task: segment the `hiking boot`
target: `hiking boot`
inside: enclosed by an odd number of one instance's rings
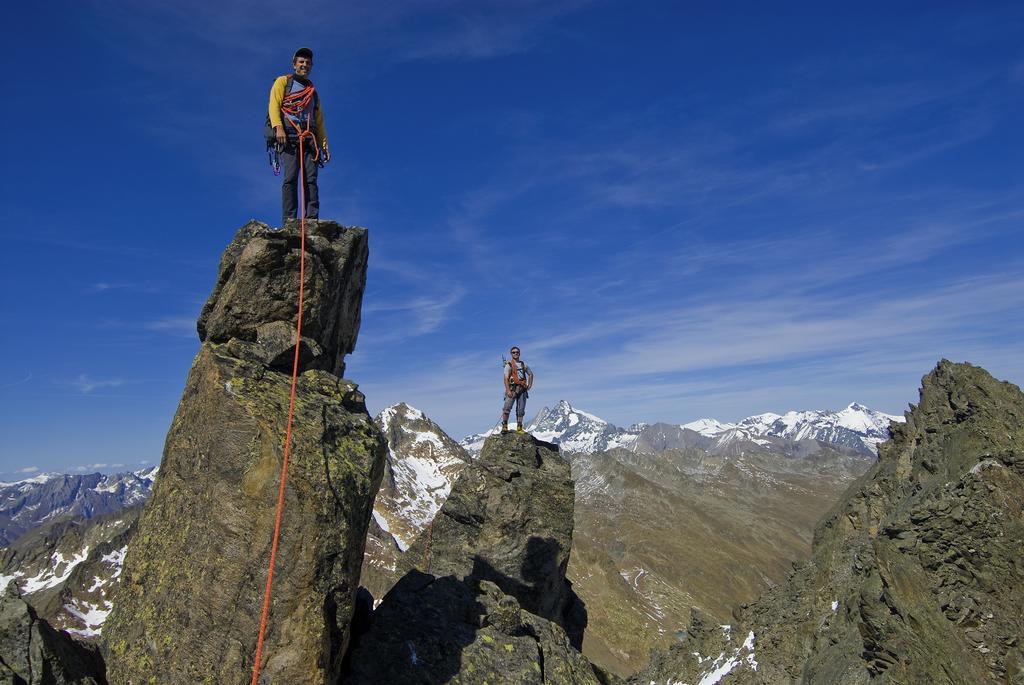
[[[501,430],[501,434],[507,434],[509,431],[508,427],[507,422],[503,422],[502,425]]]
[[[522,434],[524,433],[524,429],[522,423],[518,423],[517,428],[517,433]]]

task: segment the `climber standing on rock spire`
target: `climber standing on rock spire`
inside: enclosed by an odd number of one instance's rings
[[[503,381],[505,389],[505,399],[502,411],[502,433],[508,433],[508,421],[513,404],[516,404],[517,432],[524,433],[523,422],[528,391],[533,386],[534,374],[528,365],[520,359],[520,350],[516,345],[510,348],[512,359],[505,362],[503,372]]]
[[[275,80],[270,92],[266,134],[269,143],[274,144],[281,159],[282,177],[282,205],[283,219],[295,218],[298,204],[298,187],[300,138],[302,141],[302,167],[304,182],[305,218],[317,219],[319,214],[318,180],[318,167],[330,160],[330,155],[319,96],[308,77],[313,65],[313,54],[311,49],[304,47],[295,51],[292,62],[293,74],[280,76]]]

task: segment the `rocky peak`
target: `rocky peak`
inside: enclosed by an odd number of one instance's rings
[[[13,585],[0,589],[0,674],[0,680],[6,683],[32,685],[98,685],[106,683],[103,661],[97,648],[77,643],[64,632],[56,630],[38,616],[35,610],[23,600]]]
[[[634,437],[623,430],[590,413],[577,409],[567,401],[561,400],[551,409],[544,407],[528,425],[527,430],[539,438],[559,445],[562,450],[569,452],[596,452],[628,444]]]
[[[565,575],[572,543],[574,493],[569,464],[560,457],[557,447],[526,434],[508,433],[488,438],[479,458],[463,471],[438,514],[403,557],[402,564],[436,576],[470,576],[495,582],[503,591],[516,597],[524,609],[542,617],[563,622],[574,598]]]
[[[391,585],[386,579],[394,571],[398,554],[406,549],[434,517],[448,496],[453,483],[471,458],[467,452],[421,411],[405,403],[400,403],[382,410],[375,420],[387,440],[388,448],[384,477],[374,503],[374,526],[367,541],[367,547],[361,584],[375,594],[381,594]]]
[[[240,229],[222,257],[214,289],[204,306],[196,325],[201,341],[215,343],[236,342],[236,352],[245,349],[249,356],[276,370],[292,371],[301,236],[294,221],[280,231],[269,231],[265,224],[253,221]],[[305,283],[300,370],[315,368],[329,371],[339,376],[344,375],[344,356],[354,350],[359,329],[362,295],[365,286],[368,246],[365,229],[350,229],[331,221],[313,220],[306,222],[305,257]]]
[[[197,325],[202,342],[166,440],[160,474],[125,555],[121,583],[103,633],[109,645],[112,683],[236,682],[252,672],[280,482],[289,400],[301,245],[296,221],[277,233],[255,221],[240,229],[222,257],[218,279]],[[372,502],[383,472],[386,446],[354,382],[341,378],[343,356],[355,347],[368,252],[366,231],[326,221],[309,221],[307,227],[302,350],[282,527],[261,672],[269,683],[335,683],[347,643]]]
[[[400,568],[406,572],[369,617],[367,629],[356,637],[345,683],[458,682],[599,683],[594,669],[579,652],[587,613],[565,577],[572,544],[573,516],[573,486],[567,462],[559,456],[557,447],[526,434],[508,433],[488,437],[479,458],[465,467],[434,520],[400,559]]]
[[[665,679],[696,682],[718,667],[728,683],[790,682],[796,673],[806,682],[855,683],[878,682],[1024,682],[1024,654],[1019,638],[1024,632],[1024,567],[1019,562],[1024,536],[1024,394],[1014,385],[996,380],[979,367],[942,361],[923,379],[918,406],[911,407],[904,424],[893,424],[891,439],[880,445],[878,463],[847,491],[816,531],[811,561],[797,569],[786,582],[735,613],[737,625],[719,639],[690,640],[655,660],[636,682]]]

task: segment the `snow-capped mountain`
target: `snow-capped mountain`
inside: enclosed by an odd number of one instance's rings
[[[786,451],[794,442],[816,440],[829,445],[855,451],[866,456],[873,455],[878,444],[888,438],[889,421],[902,422],[904,418],[883,413],[855,403],[840,411],[792,411],[782,415],[770,413],[749,417],[737,423],[725,423],[712,418],[703,418],[683,424],[636,424],[627,429],[620,428],[592,414],[579,410],[563,399],[553,408],[544,407],[526,428],[538,438],[559,444],[565,452],[592,453],[619,447],[634,451],[659,451],[671,448],[698,447],[712,453],[757,446]],[[486,437],[496,432],[496,428],[464,439],[459,443],[472,453],[478,453]]]
[[[681,425],[681,428],[691,430],[707,437],[714,437],[724,432],[736,428],[736,424],[723,423],[715,419],[703,418]]]
[[[617,427],[592,414],[577,409],[563,399],[553,408],[544,407],[526,426],[526,430],[539,439],[558,444],[564,452],[597,452],[617,447],[626,447],[634,441],[637,433],[644,423],[627,430]],[[487,437],[500,431],[500,424],[496,424],[490,430],[463,438],[458,443],[472,455],[478,455]]]
[[[841,411],[791,411],[783,415],[768,413],[746,418],[736,426],[754,435],[779,437],[794,440],[812,439],[856,449],[866,448],[873,452],[879,443],[889,438],[888,428],[891,421],[903,422],[904,418],[873,410],[857,403],[853,403]]]
[[[453,483],[471,457],[465,450],[419,410],[403,402],[384,409],[374,420],[387,439],[388,449],[384,476],[374,503],[373,515],[368,531],[360,583],[378,598],[394,583],[389,574],[395,570],[397,560],[419,534],[432,520],[449,495]]]
[[[450,493],[452,483],[471,457],[435,423],[417,409],[402,402],[384,409],[375,419],[388,441],[388,452],[385,476],[375,502],[373,515],[378,525],[393,536],[400,549],[404,550],[435,515]]]
[[[477,457],[480,454],[486,438],[499,432],[500,428],[500,423],[496,423],[491,429],[465,437],[458,441],[458,444],[470,454]]]
[[[7,546],[28,531],[44,523],[66,517],[78,517],[86,520],[142,503],[148,498],[158,467],[153,467],[138,471],[107,475],[96,473],[86,475],[44,474],[20,481],[0,484],[0,547]]]
[[[594,415],[575,408],[569,402],[562,400],[552,409],[544,407],[527,426],[527,430],[539,439],[557,443],[564,451],[592,453],[618,447],[626,447],[635,440],[636,434],[615,426]]]
[[[13,543],[0,551],[0,591],[13,581],[19,591],[51,625],[84,638],[98,638],[104,622],[113,606],[112,599],[118,585],[127,546],[141,507],[135,506],[113,513],[86,519],[81,516],[68,517],[46,522],[21,536]]]

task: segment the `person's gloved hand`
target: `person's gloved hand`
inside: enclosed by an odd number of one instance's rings
[[[287,138],[283,125],[274,127],[277,143],[283,147],[287,142]]]

